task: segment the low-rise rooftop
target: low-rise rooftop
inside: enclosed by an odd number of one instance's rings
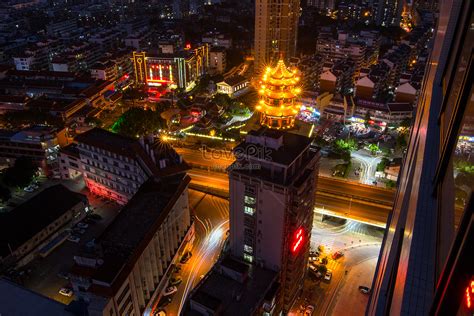
[[[273,271],[262,268],[255,265],[249,265],[230,257],[225,257],[222,262],[218,262],[213,268],[191,293],[184,315],[197,315],[193,308],[193,304],[198,304],[203,306],[219,315],[233,316],[252,315],[262,306],[269,292],[274,286],[277,281],[278,273]],[[220,266],[224,264],[227,269],[238,268],[237,273],[242,273],[242,269],[248,271],[248,275],[243,282],[236,280],[226,273],[225,269]]]
[[[6,256],[13,250],[20,246],[79,203],[88,201],[84,195],[71,191],[61,184],[58,184],[45,189],[30,199],[9,212],[4,213],[0,213],[0,256]]]

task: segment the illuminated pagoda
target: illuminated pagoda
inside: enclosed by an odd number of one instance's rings
[[[259,92],[260,96],[260,101],[256,108],[261,114],[260,121],[261,125],[276,129],[286,129],[294,127],[295,117],[298,112],[301,105],[298,100],[301,92],[299,85],[300,78],[299,72],[296,68],[291,70],[287,67],[281,58],[275,67],[267,67],[263,75]]]

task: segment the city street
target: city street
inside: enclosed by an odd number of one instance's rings
[[[229,205],[227,200],[219,198],[196,191],[190,189],[189,193],[190,207],[195,216],[196,237],[191,251],[193,255],[186,264],[180,264],[181,270],[174,275],[181,277],[182,281],[178,286],[178,291],[173,295],[171,303],[163,308],[169,316],[177,316],[183,307],[187,297],[192,290],[201,279],[211,268],[217,260],[224,244],[227,232],[229,228]],[[155,301],[153,311],[161,310],[157,305],[159,301]]]
[[[317,250],[320,245],[325,250],[320,254],[320,258],[328,257],[327,269],[332,271],[332,277],[329,282],[325,280],[317,281],[308,278],[305,282],[303,293],[294,305],[289,315],[302,315],[301,306],[309,304],[315,306],[314,315],[331,315],[336,304],[341,305],[341,301],[345,301],[344,293],[357,291],[357,295],[351,298],[351,304],[360,309],[353,315],[362,315],[358,313],[367,298],[358,291],[358,286],[363,285],[369,286],[374,266],[366,263],[377,258],[383,236],[383,230],[349,220],[327,219],[323,221],[321,215],[315,214],[311,239],[311,249]],[[336,251],[342,251],[345,255],[335,261],[330,256]]]
[[[361,150],[351,153],[352,158],[361,164],[362,170],[360,174],[360,183],[372,185],[375,180],[375,174],[377,167],[378,163],[380,162],[381,158],[376,156],[371,155],[364,150]]]
[[[318,191],[316,195],[316,202],[315,207],[338,216],[351,218],[360,221],[385,225],[394,195],[394,191],[372,186],[361,185],[357,185],[350,181],[331,178],[326,178],[320,177],[318,180]],[[196,185],[205,190],[209,190],[215,192],[216,190],[226,194],[228,193],[228,179],[227,174],[219,172],[214,172],[195,168],[188,172],[192,179],[191,185]]]

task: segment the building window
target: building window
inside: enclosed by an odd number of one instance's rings
[[[253,261],[253,256],[248,254],[244,253],[244,260],[250,263],[254,262]]]
[[[252,254],[253,252],[253,247],[250,246],[245,244],[244,247],[244,252],[249,253],[247,254]]]
[[[245,195],[244,198],[245,205],[246,204],[252,205],[256,203],[256,198],[254,197],[249,196]]]
[[[248,206],[244,206],[244,212],[245,214],[253,216],[255,212],[255,208],[253,207]]]

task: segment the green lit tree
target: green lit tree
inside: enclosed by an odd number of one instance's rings
[[[379,146],[378,146],[375,144],[370,144],[368,147],[372,155],[374,155],[380,150]]]
[[[156,133],[159,129],[163,129],[166,127],[166,123],[161,117],[159,112],[150,110],[146,110],[141,108],[132,108],[127,111],[115,122],[111,128],[113,132],[121,134],[127,136],[132,137],[136,137],[152,133]]]

